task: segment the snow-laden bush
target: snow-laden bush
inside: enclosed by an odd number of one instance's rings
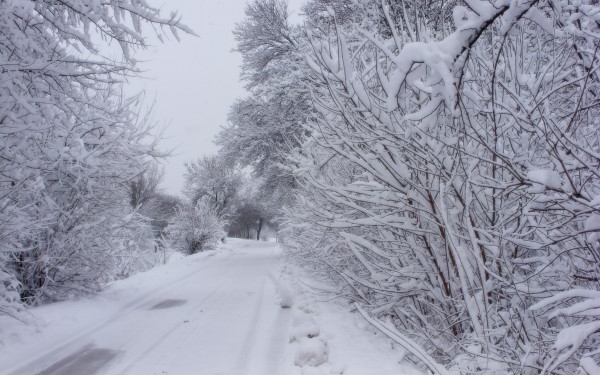
[[[156,33],[170,32],[185,29],[175,18],[160,18],[160,11],[141,0],[111,0],[103,2],[84,0],[48,1],[29,1],[7,0],[0,7],[0,177],[0,314],[11,314],[25,303],[33,304],[97,290],[119,273],[119,263],[133,251],[131,230],[141,224],[131,213],[125,187],[145,169],[146,159],[160,157],[148,118],[139,110],[140,98],[124,99],[120,84],[137,71],[133,52],[145,46],[144,25]],[[100,47],[118,43],[121,50],[119,56],[104,53]]]
[[[152,230],[149,220],[128,207],[125,200],[121,206],[117,202],[89,199],[70,212],[69,216],[65,215],[58,217],[54,228],[37,231],[27,235],[21,234],[22,243],[30,245],[8,255],[6,264],[8,283],[16,286],[22,302],[33,304],[64,299],[76,294],[87,294],[99,291],[113,280],[127,277],[137,272],[149,269],[156,263]]]
[[[354,299],[366,318],[407,350],[408,357],[436,374],[455,373],[507,375],[598,373],[600,320],[597,298],[588,296],[599,289],[600,146],[599,103],[600,97],[598,5],[593,1],[484,0],[459,2],[357,0],[353,2],[313,0],[306,5],[305,37],[295,39],[312,71],[307,77],[314,111],[303,126],[309,135],[300,149],[290,154],[299,187],[295,205],[286,211],[286,240],[303,264],[331,279],[336,294]]]
[[[219,216],[215,207],[209,203],[207,199],[200,199],[195,206],[180,206],[176,214],[169,225],[166,229],[167,235],[173,247],[178,250],[189,255],[199,252],[216,248],[220,241],[226,234],[224,228],[225,223]]]
[[[114,231],[119,233],[120,242],[114,247],[117,251],[117,260],[115,278],[126,278],[136,273],[148,270],[156,265],[163,262],[164,255],[163,251],[158,251],[158,240],[154,235],[152,224],[150,219],[136,212],[123,218]]]
[[[21,308],[18,289],[19,285],[12,275],[4,271],[1,267],[1,262],[0,264],[0,315],[16,316]]]

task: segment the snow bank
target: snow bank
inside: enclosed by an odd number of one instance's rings
[[[293,296],[291,290],[279,280],[275,278],[272,274],[269,274],[269,277],[275,286],[280,306],[283,308],[291,308],[293,305]]]
[[[317,338],[302,337],[299,342],[299,346],[295,358],[295,365],[301,367],[306,365],[315,367],[319,366],[328,361],[328,356],[329,350],[327,344],[324,340]]]
[[[354,375],[422,375],[421,371],[403,361],[404,350],[368,324],[359,314],[349,312],[349,305],[345,305],[343,301],[323,301],[309,285],[319,288],[314,279],[293,266],[286,264],[283,277],[293,291],[295,302],[293,309],[292,325],[290,329],[289,360],[295,364],[295,368],[288,368],[285,374],[304,375],[331,375],[335,374]]]
[[[306,322],[292,329],[290,335],[290,342],[299,341],[304,338],[312,338],[316,337],[320,335],[320,327],[313,322]]]

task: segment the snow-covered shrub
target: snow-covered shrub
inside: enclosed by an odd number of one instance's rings
[[[145,1],[129,0],[104,2],[71,0],[57,2],[48,0],[32,1],[6,0],[0,7],[0,173],[0,313],[13,310],[15,291],[18,295],[18,303],[37,303],[97,290],[116,275],[119,261],[132,247],[126,244],[132,237],[126,228],[133,221],[125,186],[143,171],[145,159],[162,155],[156,149],[157,140],[151,135],[151,127],[139,110],[139,98],[124,99],[120,85],[127,77],[137,72],[132,52],[145,46],[142,25],[167,26],[165,30],[185,29],[174,18],[161,18],[158,9],[150,7]],[[99,48],[103,43],[120,45],[121,55],[112,59]],[[154,27],[157,33],[162,33],[163,27]]]
[[[590,292],[599,288],[598,223],[600,186],[600,98],[598,6],[592,1],[466,1],[464,6],[451,2],[357,0],[351,3],[314,0],[307,5],[307,62],[314,71],[309,78],[317,116],[306,123],[309,135],[300,151],[291,154],[300,190],[295,206],[287,211],[287,243],[295,250],[298,259],[331,280],[337,293],[358,302],[373,323],[402,344],[413,359],[435,373],[538,374],[572,374],[598,363],[598,327],[600,316],[595,301],[584,301],[584,297],[551,299],[573,290]],[[551,301],[533,311],[528,308],[541,301]]]
[[[219,216],[217,210],[208,199],[200,199],[195,206],[185,205],[178,208],[176,214],[169,225],[166,229],[167,235],[173,247],[182,252],[189,255],[202,251],[215,249],[226,234],[224,228],[225,224]]]
[[[151,219],[141,215],[134,211],[133,213],[123,218],[119,224],[114,228],[114,232],[117,233],[120,240],[115,249],[117,253],[116,277],[121,278],[126,278],[138,272],[145,271],[163,262],[164,255],[162,251],[158,253],[158,239],[156,239],[151,223]]]
[[[91,194],[77,205],[73,204],[67,215],[58,216],[52,226],[32,233],[27,237],[21,236],[22,243],[28,244],[30,248],[23,248],[10,254],[7,264],[8,269],[18,283],[21,300],[30,304],[63,299],[72,295],[97,292],[112,280],[126,277],[136,272],[148,269],[156,263],[151,226],[148,220],[135,212],[128,206],[125,193],[114,195],[106,190],[99,200]],[[64,202],[58,203],[55,199],[54,204],[65,206]],[[118,201],[107,200],[111,196]]]
[[[19,294],[19,285],[15,277],[1,268],[2,264],[0,264],[0,315],[17,316],[22,307]]]
[[[205,156],[185,164],[186,170],[184,176],[185,178],[184,193],[193,204],[203,199],[212,206],[216,214],[223,218],[229,218],[236,196],[241,184],[242,178],[240,171],[235,169],[224,160],[217,156]]]

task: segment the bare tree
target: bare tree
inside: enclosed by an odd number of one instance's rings
[[[133,208],[137,208],[143,206],[153,199],[159,191],[158,185],[159,185],[164,176],[164,169],[157,164],[152,163],[130,183],[130,203]]]

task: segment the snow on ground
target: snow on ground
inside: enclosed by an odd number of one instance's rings
[[[420,375],[418,371],[402,363],[402,349],[393,348],[391,342],[366,325],[361,318],[333,302],[318,302],[315,296],[300,288],[294,278],[299,271],[282,263],[281,249],[274,243],[231,239],[218,250],[186,257],[118,282],[96,297],[47,305],[31,309],[27,324],[7,317],[0,317],[0,373],[10,375],[142,375],[163,374],[186,375],[191,374],[214,375],[312,375],[333,374],[356,375]]]
[[[350,313],[342,301],[326,301],[327,297],[319,297],[308,285],[319,285],[309,275],[295,267],[283,263],[281,273],[282,283],[286,282],[293,286],[295,297],[290,334],[290,346],[286,363],[294,363],[298,365],[285,374],[296,375],[322,375],[327,374],[362,375],[424,375],[421,371],[404,362],[404,350],[372,327],[358,314]],[[311,360],[322,364],[317,367],[310,366]]]

